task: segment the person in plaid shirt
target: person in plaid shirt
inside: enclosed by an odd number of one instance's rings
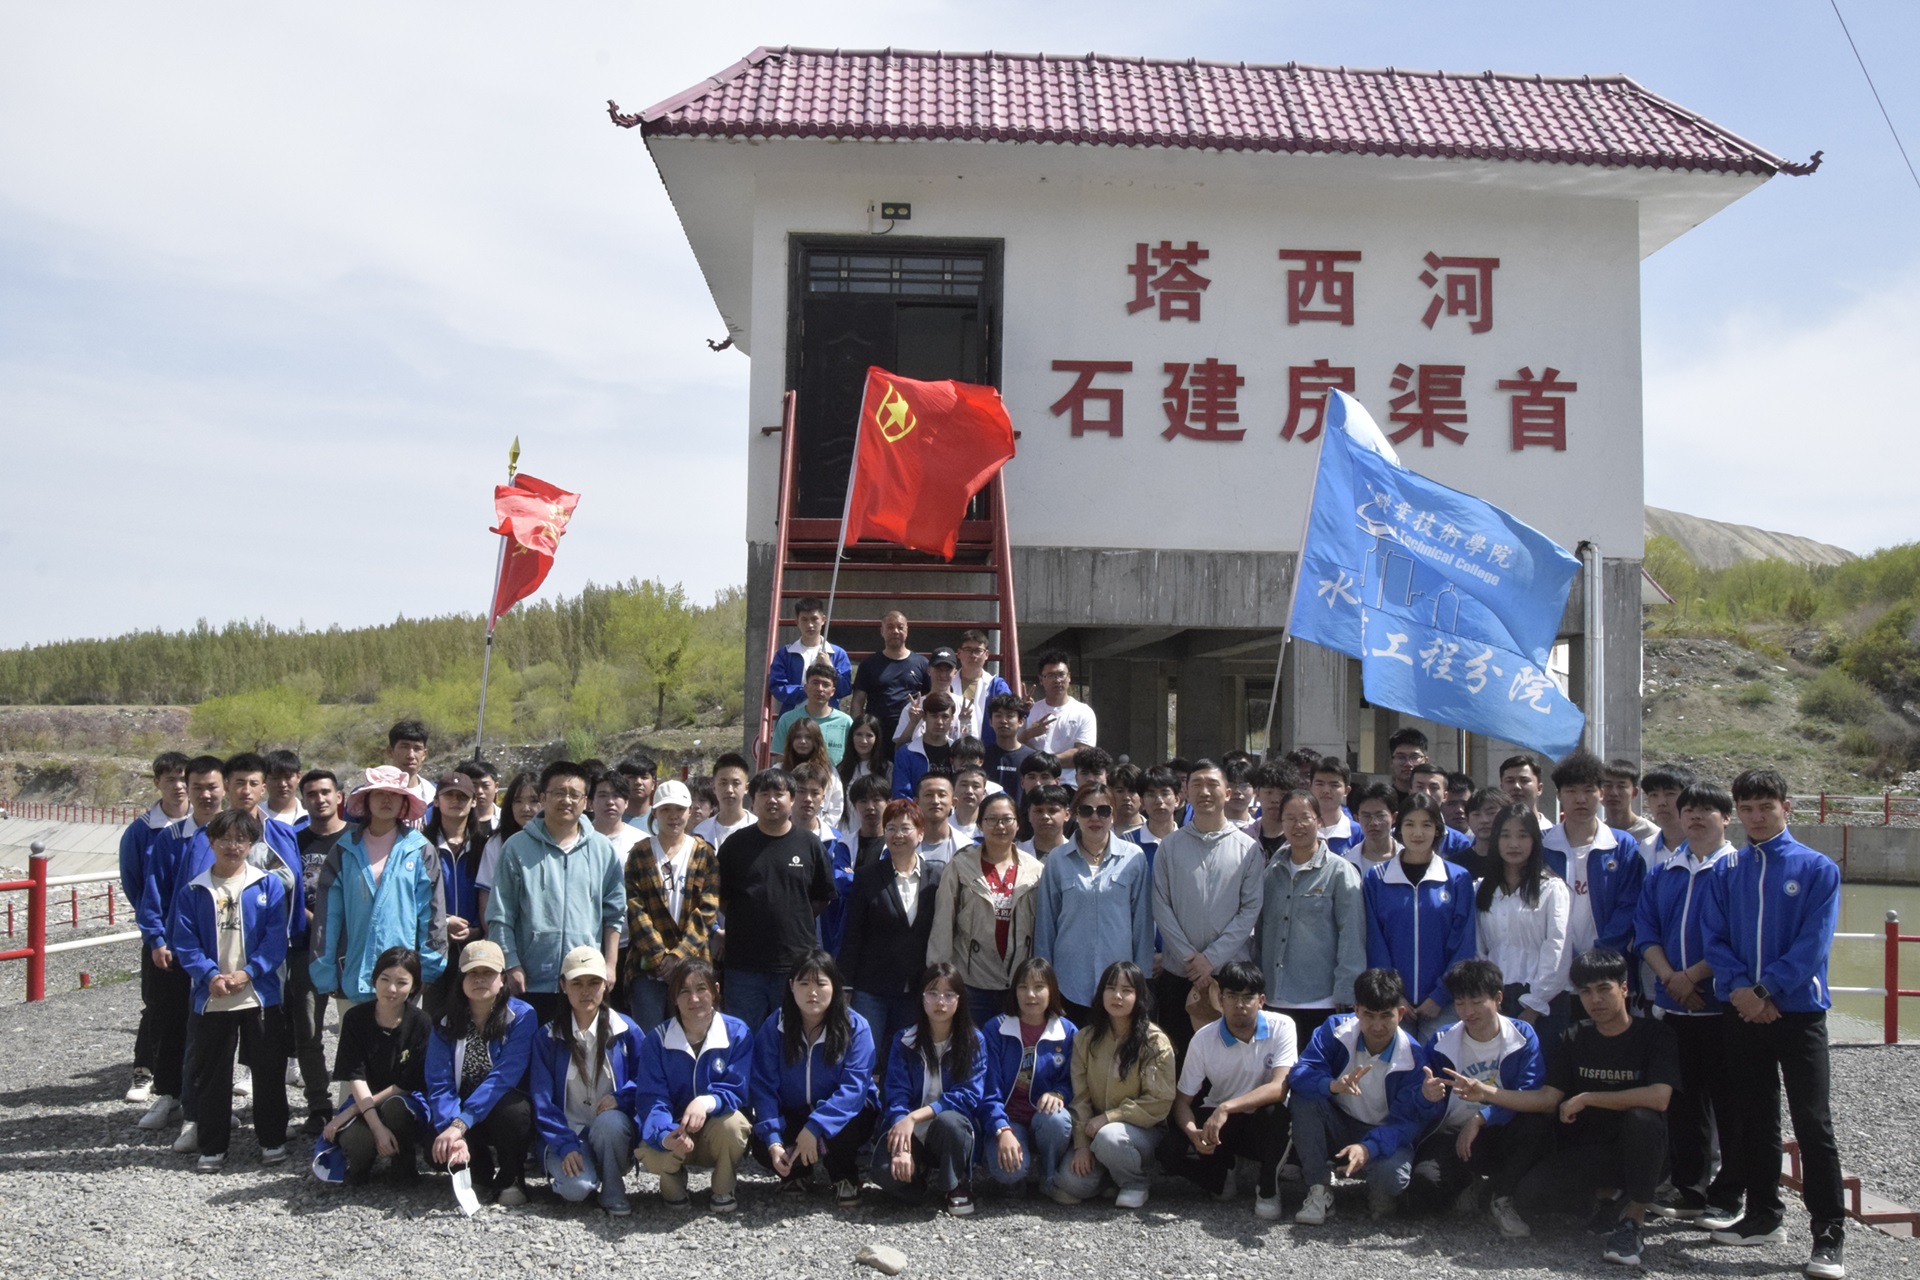
[[[693,958],[713,963],[708,947],[718,911],[718,864],[713,846],[686,831],[692,796],[684,783],[670,780],[660,783],[653,797],[654,834],[633,844],[625,862],[628,938],[621,977],[629,993],[630,1014],[644,1032],[662,1023],[667,1015],[667,983],[674,966]]]

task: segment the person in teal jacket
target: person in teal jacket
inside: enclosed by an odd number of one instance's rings
[[[439,857],[423,836],[409,825],[422,817],[427,803],[407,788],[403,772],[385,765],[367,770],[365,783],[349,795],[344,815],[360,824],[341,835],[319,871],[315,883],[316,912],[311,931],[309,969],[315,990],[358,1004],[374,999],[374,960],[389,947],[400,946],[419,954],[423,981],[434,982],[445,971],[448,955],[444,884]]]
[[[600,947],[610,973],[617,971],[617,951],[627,905],[622,856],[608,839],[581,820],[592,790],[592,780],[583,766],[561,760],[547,766],[541,773],[542,812],[503,845],[486,909],[486,936],[500,944],[507,959],[507,990],[533,1008],[544,1023],[561,1010],[560,973],[563,956],[579,945]]]

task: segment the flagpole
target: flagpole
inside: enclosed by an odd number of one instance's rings
[[[1291,616],[1297,604],[1301,573],[1317,490],[1321,460],[1330,428],[1326,423],[1327,410],[1324,404],[1321,412],[1322,428],[1300,536],[1288,599],[1287,625],[1282,633],[1270,689],[1269,706],[1264,733],[1263,763],[1269,763],[1277,758],[1274,731],[1283,666],[1291,636]]]
[[[480,692],[475,744],[472,758],[477,761],[483,759],[484,722],[494,636],[498,618],[493,615],[493,606],[498,597],[509,539],[508,535],[502,533],[498,550],[493,590],[487,605],[488,619],[483,655],[482,679]],[[508,483],[512,484],[517,471],[517,460],[521,451],[517,434],[510,448],[507,473]]]
[[[864,426],[866,394],[863,386],[861,408],[856,420],[854,451],[849,471],[846,496],[841,517],[826,609],[826,618],[822,631],[823,641],[827,638],[831,627],[841,561],[844,554],[847,527],[850,516],[851,502],[857,478],[861,436]],[[779,622],[779,601],[775,601],[773,615],[769,621],[769,626],[777,629]]]

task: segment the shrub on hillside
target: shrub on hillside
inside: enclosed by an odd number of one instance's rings
[[[1842,726],[1865,726],[1882,714],[1884,709],[1873,691],[1838,668],[1828,668],[1807,685],[1800,697],[1799,709],[1803,715],[1820,717]]]

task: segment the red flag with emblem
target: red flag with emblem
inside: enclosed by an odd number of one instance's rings
[[[918,381],[870,366],[861,411],[853,486],[849,500],[845,541],[850,544],[865,539],[882,540],[952,559],[967,505],[1015,453],[1012,423],[996,388],[954,381]]]
[[[489,619],[489,634],[500,616],[538,589],[549,572],[561,537],[579,500],[579,495],[569,492],[524,473],[516,477],[511,484],[495,487],[495,508],[499,524],[492,531],[508,539]]]

